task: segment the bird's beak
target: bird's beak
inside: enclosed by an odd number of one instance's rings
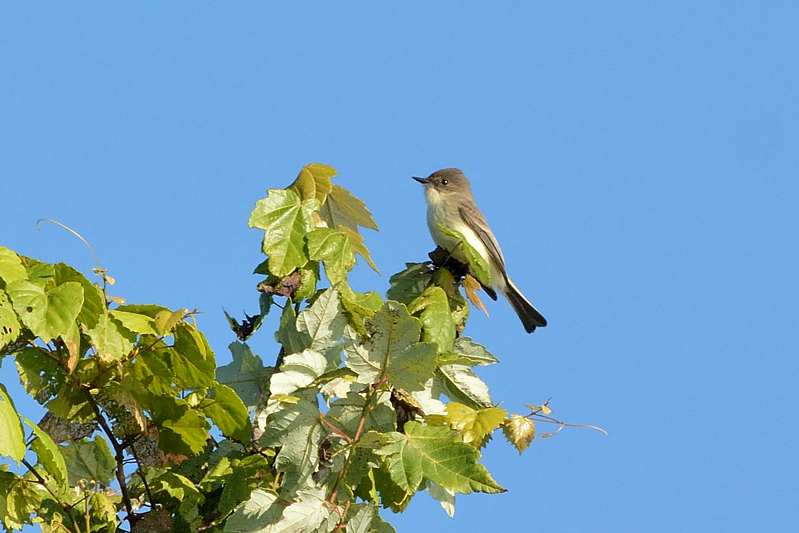
[[[429,178],[423,178],[414,176],[411,178],[424,185],[430,184],[428,183],[430,182]]]

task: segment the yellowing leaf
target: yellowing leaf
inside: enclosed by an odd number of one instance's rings
[[[321,206],[325,201],[332,188],[332,177],[336,175],[336,171],[333,167],[319,163],[312,163],[303,167],[295,180],[289,187],[295,191],[303,200],[312,199],[316,199]]]
[[[534,414],[549,415],[553,412],[547,403],[541,405],[531,404],[527,404],[527,406]]]
[[[464,442],[471,444],[479,448],[486,443],[491,433],[503,423],[508,413],[503,409],[498,407],[493,407],[476,410],[456,402],[451,402],[446,407],[448,420],[452,428],[459,432]]]
[[[508,441],[518,450],[520,454],[530,445],[535,436],[535,424],[531,419],[515,414],[507,419],[503,427],[503,431]]]
[[[463,281],[463,286],[469,299],[475,307],[479,308],[488,318],[489,315],[488,310],[476,292],[482,288],[479,282],[471,275],[467,274]]]

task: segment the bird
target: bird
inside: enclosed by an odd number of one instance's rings
[[[488,266],[488,280],[479,280],[490,297],[496,301],[496,292],[502,292],[520,319],[527,333],[531,333],[538,327],[547,326],[547,320],[522,293],[509,277],[502,251],[483,214],[477,206],[468,179],[459,168],[445,168],[434,172],[426,178],[412,177],[424,186],[427,209],[427,222],[433,240],[454,259],[468,266],[471,273],[475,274],[475,265],[469,263],[471,255],[463,244],[463,240],[481,257]]]

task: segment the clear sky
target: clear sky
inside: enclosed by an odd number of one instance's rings
[[[521,457],[501,439],[490,443],[484,460],[509,494],[461,496],[454,521],[424,494],[401,516],[386,515],[401,531],[696,532],[786,531],[799,520],[797,299],[799,167],[799,3],[792,1],[531,1],[370,3],[179,2],[3,4],[0,13],[0,242],[30,256],[91,268],[93,261],[79,242],[52,226],[36,230],[36,218],[53,217],[81,231],[94,245],[127,300],[197,308],[220,363],[230,360],[225,346],[232,340],[220,310],[256,310],[254,266],[261,261],[258,232],[246,229],[248,213],[267,188],[285,186],[305,162],[322,161],[339,168],[341,182],[367,201],[382,229],[366,237],[382,275],[358,267],[356,288],[385,290],[390,274],[431,250],[420,186],[408,178],[446,166],[464,168],[501,244],[515,281],[547,316],[551,326],[526,336],[506,302],[490,304],[491,319],[474,314],[467,331],[503,359],[482,373],[502,405],[512,411],[551,397],[556,414],[571,421],[601,424],[611,436],[575,430],[535,444]],[[267,361],[273,361],[275,346],[267,329],[251,342]],[[11,360],[5,359],[0,376],[18,401],[21,392]],[[19,401],[25,414],[39,416],[35,404]]]

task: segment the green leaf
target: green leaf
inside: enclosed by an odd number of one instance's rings
[[[389,524],[383,521],[379,515],[375,504],[367,504],[363,505],[353,505],[350,510],[351,516],[347,522],[346,533],[396,533],[393,527]]]
[[[478,492],[494,493],[505,492],[503,488],[496,483],[486,469],[478,463],[479,452],[473,447],[457,441],[452,431],[445,426],[424,426],[411,420],[405,424],[405,433],[389,433],[391,442],[375,452],[385,457],[392,480],[402,488],[412,492],[416,491],[425,478],[438,484],[444,488],[463,493]]]
[[[342,342],[341,338],[347,321],[342,311],[338,289],[328,288],[316,299],[311,307],[301,312],[296,321],[296,330],[304,335],[303,344],[308,348],[324,355],[331,366],[338,366]]]
[[[207,427],[203,418],[195,411],[184,407],[174,416],[161,422],[159,434],[159,447],[166,452],[191,456],[200,452],[205,448],[208,435]]]
[[[16,354],[16,364],[21,382],[28,393],[40,403],[46,402],[50,397],[54,396],[64,382],[65,374],[58,362],[49,357],[48,352],[41,348],[25,347]]]
[[[0,278],[7,284],[14,281],[27,279],[28,275],[26,270],[18,254],[8,248],[0,246]]]
[[[348,273],[355,264],[355,257],[350,239],[347,234],[342,231],[326,228],[311,231],[308,235],[308,250],[310,259],[323,262],[327,276],[332,284],[337,284],[346,279]]]
[[[194,326],[187,324],[182,324],[176,327],[174,334],[175,341],[173,349],[169,351],[176,384],[184,388],[208,387],[214,381],[216,366],[215,356],[203,334]]]
[[[54,264],[54,276],[57,286],[71,281],[80,283],[83,289],[84,301],[77,319],[80,323],[85,325],[90,328],[95,327],[99,317],[105,313],[106,307],[104,299],[105,298],[100,289],[77,270],[63,263]]]
[[[68,475],[66,463],[60,449],[50,436],[29,419],[25,418],[25,422],[32,430],[35,436],[31,446],[32,450],[37,454],[39,464],[43,466],[45,471],[53,478],[60,488],[65,489],[68,487]]]
[[[450,402],[446,407],[448,421],[451,427],[460,434],[463,442],[473,445],[478,448],[482,447],[487,441],[493,431],[504,423],[507,413],[504,409],[497,407],[491,407],[476,410],[457,402]]]
[[[440,503],[441,506],[450,518],[453,518],[455,513],[455,492],[449,489],[445,489],[439,485],[433,482],[429,482],[428,487],[428,491],[431,497]]]
[[[351,229],[357,231],[359,226],[377,230],[378,226],[365,204],[346,189],[338,185],[333,185],[331,190],[325,202],[321,208],[320,215],[330,228],[337,228],[343,226]]]
[[[235,342],[228,345],[233,357],[233,362],[216,369],[216,380],[233,388],[247,407],[257,406],[261,402],[264,391],[267,390],[267,381],[273,372],[274,368],[265,368],[260,357],[252,353],[248,345],[240,342]]]
[[[179,502],[185,503],[194,506],[201,502],[203,497],[191,480],[184,476],[175,472],[171,472],[167,471],[162,473],[152,480],[152,485],[151,489],[154,495],[162,495]]]
[[[466,238],[461,233],[439,224],[438,229],[444,234],[458,241],[457,255],[464,258],[469,267],[470,272],[483,286],[491,286],[490,270],[487,260],[480,255],[468,242]]]
[[[256,533],[261,532],[266,533],[271,531],[270,525],[278,521],[285,507],[278,502],[277,495],[262,489],[258,489],[252,492],[248,500],[237,507],[233,514],[226,520],[224,531],[228,533]]]
[[[368,249],[365,244],[363,236],[355,230],[348,227],[341,227],[338,229],[348,236],[353,252],[361,256],[367,263],[373,271],[379,273],[379,270],[373,260]]]
[[[468,337],[459,337],[454,341],[453,349],[449,352],[440,354],[438,360],[440,365],[444,365],[453,364],[469,366],[483,366],[497,363],[500,361],[484,347]]]
[[[354,435],[359,427],[365,404],[365,398],[363,394],[351,392],[344,398],[338,399],[331,404],[327,416],[335,420],[338,426],[342,428],[350,435]],[[369,410],[361,432],[368,432],[372,430],[380,432],[390,432],[396,429],[396,414],[390,402],[390,393],[384,392],[379,394],[377,398],[373,400],[373,407]]]
[[[292,305],[286,304],[281,315],[279,328],[275,335],[277,341],[281,343],[286,354],[300,352],[310,346],[310,341],[307,334],[298,331],[296,323],[297,317]]]
[[[293,533],[306,531],[310,532],[325,533],[330,532],[335,528],[339,517],[325,501],[324,491],[303,491],[298,494],[299,500],[286,507],[279,521],[270,527],[270,533]]]
[[[126,329],[114,318],[108,314],[104,314],[99,317],[95,327],[86,331],[99,358],[104,362],[118,361],[128,354],[133,348],[135,341],[135,335]]]
[[[78,282],[67,282],[53,288],[46,292],[42,287],[26,280],[18,280],[7,284],[6,290],[13,303],[13,307],[22,321],[34,334],[46,342],[67,333],[79,314],[83,304],[83,289]]]
[[[308,260],[305,250],[305,234],[313,228],[312,213],[318,210],[319,204],[315,198],[303,200],[293,190],[270,189],[267,197],[258,201],[250,217],[249,227],[264,229],[263,250],[269,257],[268,268],[274,276],[282,277],[305,265]]]
[[[204,407],[205,413],[209,416],[225,435],[243,442],[249,442],[252,437],[252,429],[247,408],[233,389],[223,384],[215,384],[214,389],[215,395],[212,403]]]
[[[349,316],[351,325],[360,333],[365,334],[365,323],[366,319],[370,318],[382,307],[383,303],[379,294],[373,291],[362,293],[354,291],[347,282],[342,282],[339,286],[341,302],[344,309]]]
[[[436,354],[437,348],[435,343],[419,342],[406,348],[390,359],[386,372],[389,382],[395,386],[410,391],[416,391],[423,390],[427,381],[433,376],[436,369]]]
[[[119,306],[115,311],[119,311],[144,315],[154,319],[162,312],[171,312],[168,308],[153,304],[128,304]]]
[[[390,287],[387,293],[388,298],[408,305],[421,295],[430,284],[433,277],[432,271],[430,263],[406,263],[406,269],[391,276],[390,281]]]
[[[20,334],[21,326],[16,314],[9,299],[4,291],[0,290],[0,353],[10,343],[16,340]]]
[[[116,464],[112,453],[105,439],[98,436],[92,442],[85,439],[71,442],[60,449],[67,466],[69,484],[75,486],[79,480],[95,481],[103,485],[109,485],[114,475]]]
[[[155,328],[157,333],[162,336],[170,334],[178,324],[180,324],[188,313],[188,309],[180,309],[173,311],[167,309],[163,309],[155,314],[154,319]]]
[[[117,310],[111,310],[110,315],[129,331],[139,334],[143,334],[159,336],[155,328],[155,323],[154,319],[144,314]]]
[[[270,391],[272,395],[289,395],[297,390],[308,386],[324,373],[328,365],[327,359],[319,353],[310,349],[286,356],[278,372],[272,375],[270,383]]]
[[[412,303],[409,310],[413,315],[418,315],[422,323],[422,340],[435,343],[438,348],[437,352],[447,352],[452,350],[455,337],[455,326],[450,309],[447,296],[442,287],[432,286],[426,289],[421,296]]]
[[[418,343],[421,330],[420,322],[409,314],[405,306],[397,302],[389,301],[367,323],[367,328],[372,334],[364,344],[353,343],[345,348],[347,355],[347,366],[357,374],[357,382],[368,384],[373,383],[385,375],[393,385],[409,390],[421,390],[428,379],[432,376],[435,369],[435,359],[436,345],[432,343]]]
[[[488,387],[474,372],[471,368],[463,365],[452,364],[441,366],[437,369],[436,375],[444,389],[444,393],[452,399],[463,403],[475,409],[493,406],[489,393]]]
[[[319,163],[312,163],[303,167],[295,180],[290,187],[304,200],[309,199],[316,199],[321,206],[325,201],[332,188],[332,177],[336,176],[336,171],[333,167]]]
[[[286,404],[280,409],[268,417],[265,426],[265,431],[260,440],[261,445],[267,447],[280,447],[280,451],[276,457],[274,464],[278,471],[290,473],[293,481],[291,485],[300,488],[316,469],[319,461],[318,452],[323,433],[320,421],[320,414],[314,394],[300,395],[300,401],[294,404]]]
[[[25,446],[24,435],[18,414],[11,399],[8,395],[7,391],[4,385],[0,384],[0,456],[6,456],[12,458],[15,462],[20,462],[25,454]]]
[[[22,529],[23,524],[31,524],[30,515],[41,510],[44,491],[34,483],[6,472],[0,472],[0,489],[2,493],[0,497],[0,503],[5,503],[0,509],[0,517],[5,525],[9,528]]]

